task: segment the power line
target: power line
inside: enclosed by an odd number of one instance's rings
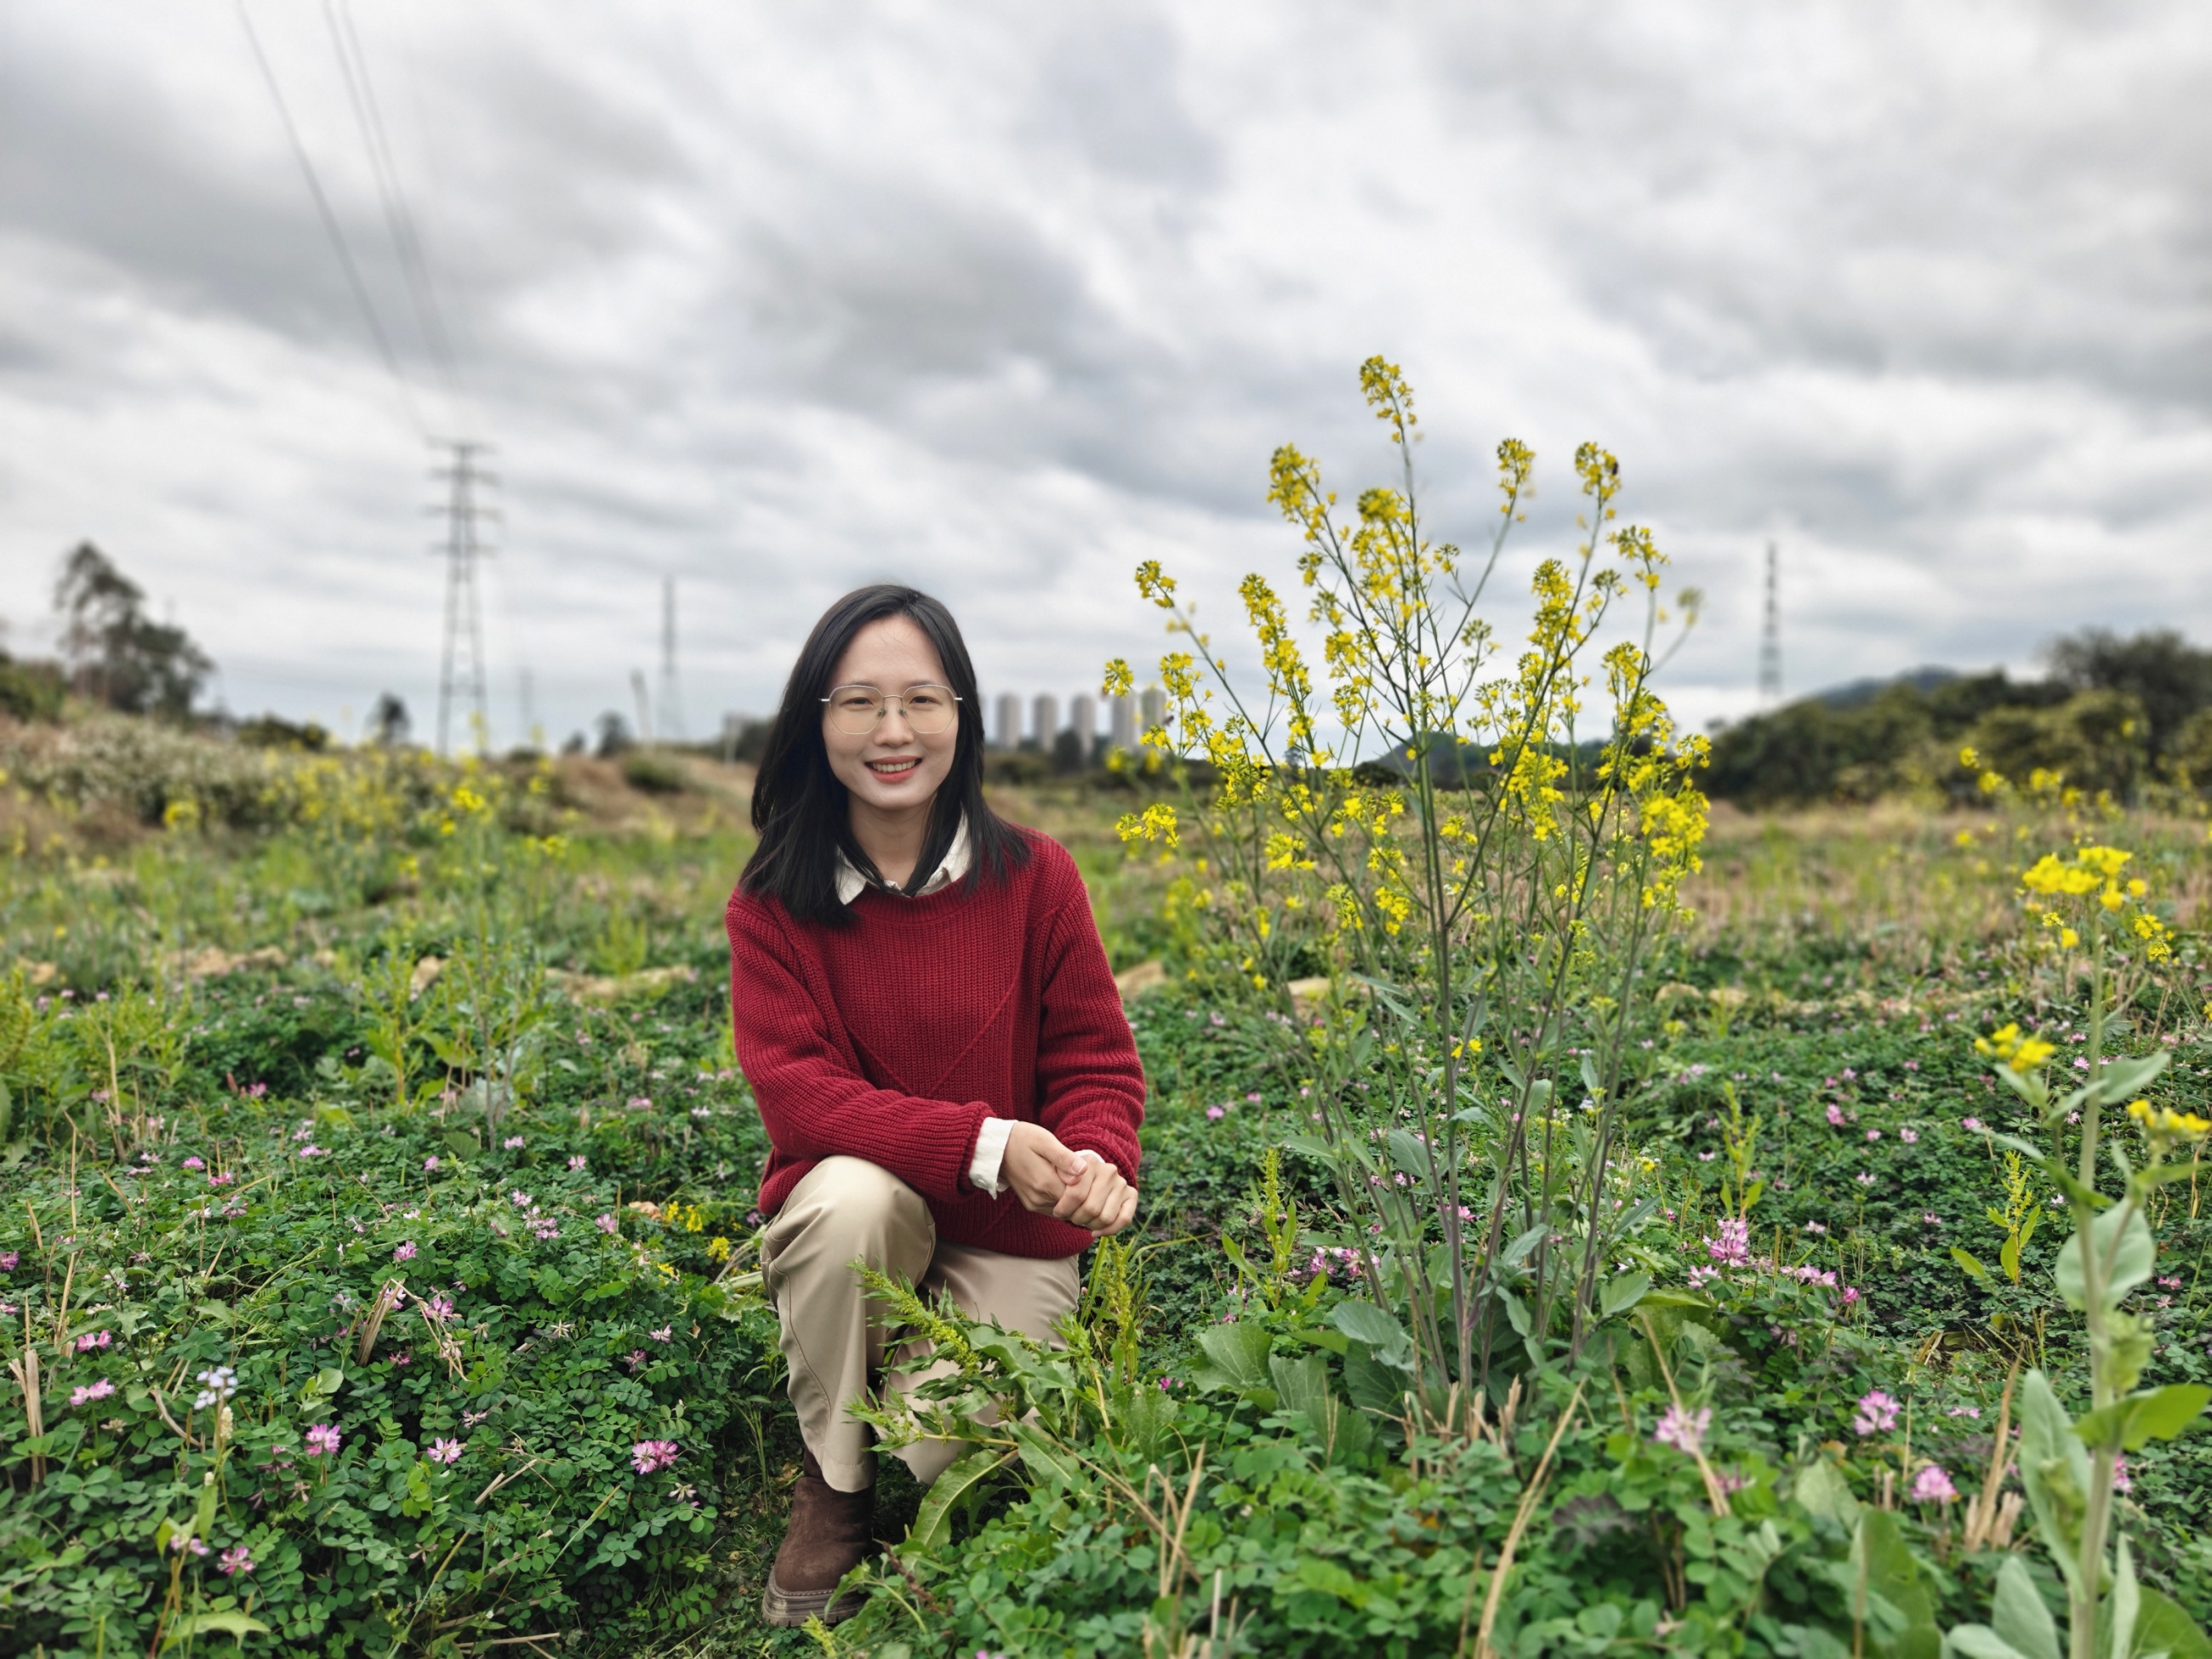
[[[428,434],[402,369],[295,124],[271,65],[253,28],[245,0],[235,0],[238,15],[261,74],[276,106],[326,232],[343,268],[355,298],[374,342],[398,392],[410,424]]]
[[[450,395],[459,396],[458,368],[423,252],[388,139],[366,55],[355,27],[349,6],[324,0],[324,15],[355,118],[375,179],[387,229],[407,287],[410,304],[427,349],[439,367]]]

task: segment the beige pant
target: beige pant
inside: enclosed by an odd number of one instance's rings
[[[884,1328],[886,1309],[864,1294],[851,1266],[857,1259],[914,1285],[928,1300],[947,1291],[963,1312],[1042,1340],[1051,1339],[1054,1322],[1076,1307],[1081,1288],[1078,1259],[1036,1260],[937,1240],[931,1215],[922,1197],[890,1172],[860,1158],[840,1156],[823,1159],[793,1189],[768,1230],[762,1253],[766,1287],[777,1304],[792,1398],[805,1438],[830,1486],[855,1492],[872,1485],[876,1464],[869,1427],[848,1416],[844,1406],[867,1393],[872,1375],[890,1370],[885,1389],[900,1393],[952,1369],[948,1360],[921,1367],[928,1345],[915,1340],[886,1355]],[[932,1439],[897,1450],[920,1481],[930,1483],[961,1454],[959,1443]]]

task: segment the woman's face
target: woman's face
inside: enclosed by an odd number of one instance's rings
[[[936,734],[915,732],[908,721],[902,704],[887,704],[872,731],[856,735],[840,729],[828,704],[823,708],[822,732],[831,769],[857,802],[885,813],[902,813],[928,805],[951,771],[959,737],[957,720]],[[831,677],[830,690],[860,684],[886,695],[903,695],[915,687],[947,684],[942,661],[927,635],[909,618],[897,615],[869,623],[855,635]]]

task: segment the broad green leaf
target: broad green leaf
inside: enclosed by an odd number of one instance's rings
[[[1591,1054],[1585,1053],[1580,1059],[1580,1075],[1586,1091],[1593,1097],[1603,1098],[1605,1091]]]
[[[1378,1349],[1400,1347],[1410,1341],[1402,1326],[1391,1314],[1369,1302],[1349,1300],[1337,1304],[1329,1312],[1330,1322],[1350,1338]]]
[[[1965,1659],[2033,1659],[2033,1656],[2023,1655],[1986,1626],[1971,1624],[1955,1626],[1943,1637],[1943,1650],[1946,1659],[1954,1655],[1963,1656]]]
[[[2094,1218],[2088,1232],[2103,1269],[2100,1292],[2106,1309],[2115,1308],[2130,1290],[2148,1279],[2154,1270],[2155,1246],[2140,1206],[2130,1203],[2110,1209]],[[2081,1234],[2078,1231],[2061,1249],[2054,1273],[2057,1289],[2068,1305],[2079,1312],[2086,1308]]]
[[[1327,1162],[1334,1157],[1333,1149],[1321,1138],[1304,1134],[1286,1136],[1280,1144],[1283,1150]]]
[[[1525,1338],[1528,1335],[1530,1326],[1530,1314],[1523,1300],[1511,1291],[1501,1289],[1497,1293],[1504,1304],[1510,1323],[1516,1334]]]
[[[1420,1142],[1409,1132],[1402,1128],[1395,1128],[1390,1131],[1386,1142],[1396,1168],[1409,1176],[1425,1182],[1428,1175],[1428,1157]]]
[[[1405,1396],[1411,1387],[1402,1372],[1383,1366],[1364,1346],[1353,1347],[1344,1358],[1344,1382],[1352,1403],[1363,1409],[1395,1416],[1405,1414]]]
[[[2019,1468],[2045,1547],[2068,1583],[2069,1593],[2078,1594],[2079,1524],[2086,1504],[2090,1474],[2087,1451],[2073,1431],[2072,1422],[2039,1370],[2030,1370],[2022,1380]]]
[[[1862,1507],[1855,1530],[1852,1564],[1863,1573],[1863,1582],[1872,1595],[1897,1609],[1904,1627],[1880,1644],[1898,1659],[1937,1659],[1942,1641],[1935,1622],[1933,1603],[1893,1512]]]
[[[1055,1492],[1067,1490],[1079,1480],[1082,1464],[1074,1454],[1029,1422],[1013,1425],[1012,1432],[1018,1446],[1021,1461],[1034,1482]]]
[[[1638,1201],[1611,1228],[1611,1237],[1617,1239],[1632,1236],[1659,1208],[1659,1200],[1655,1196],[1648,1196]]]
[[[2143,1586],[2139,1592],[2139,1604],[2135,1629],[2135,1649],[2139,1659],[2153,1659],[2161,1652],[2169,1659],[2212,1659],[2212,1641],[2179,1604],[2155,1589]]]
[[[1271,1341],[1267,1331],[1256,1325],[1233,1323],[1211,1326],[1200,1335],[1200,1347],[1236,1388],[1265,1387],[1269,1381],[1267,1363]]]
[[[2108,1060],[2095,1084],[2105,1102],[2116,1102],[2138,1095],[2166,1068],[2171,1056],[2164,1051],[2142,1058]]]
[[[1950,1254],[1961,1269],[1978,1283],[1987,1286],[1990,1282],[1990,1273],[1976,1257],[1961,1247],[1953,1246],[1950,1249]]]
[[[1861,1505],[1850,1492],[1847,1480],[1838,1467],[1824,1458],[1801,1469],[1792,1481],[1792,1499],[1810,1515],[1830,1520],[1847,1528],[1856,1528]]]
[[[162,1651],[192,1637],[212,1632],[229,1634],[240,1640],[246,1634],[268,1633],[269,1626],[241,1612],[228,1611],[217,1613],[202,1613],[188,1616],[169,1629],[162,1643]]]
[[[1272,1356],[1267,1365],[1283,1409],[1305,1412],[1318,1422],[1321,1408],[1332,1392],[1328,1363],[1322,1355],[1310,1353],[1294,1360],[1284,1356]]]
[[[1608,1318],[1632,1309],[1650,1288],[1652,1281],[1650,1273],[1638,1271],[1617,1275],[1609,1279],[1600,1288],[1600,1304],[1601,1316]]]
[[[988,1449],[969,1455],[942,1473],[930,1487],[906,1540],[908,1545],[925,1551],[939,1547],[949,1539],[952,1518],[957,1508],[973,1497],[985,1481],[1016,1455]]]
[[[2061,1659],[2061,1641],[2057,1626],[2036,1587],[2022,1557],[2008,1553],[1998,1573],[1992,1609],[1992,1626],[1996,1633],[2027,1659]]]
[[[2021,1271],[2020,1256],[2021,1240],[2020,1235],[2008,1236],[2000,1250],[2000,1266],[2009,1281],[2017,1285]]]
[[[2088,1446],[2114,1445],[2129,1451],[2137,1450],[2150,1438],[2170,1439],[2187,1427],[2212,1400],[2212,1388],[2192,1384],[2174,1384],[2135,1394],[2085,1415],[2075,1424],[2075,1431]]]
[[[1550,1230],[1547,1224],[1540,1224],[1528,1229],[1510,1242],[1501,1255],[1501,1264],[1508,1266],[1516,1264],[1530,1254],[1543,1239]]]
[[[2129,1659],[2134,1653],[2135,1626],[2140,1607],[2140,1586],[2133,1566],[2132,1553],[2127,1536],[2123,1531],[2117,1539],[2117,1566],[2112,1589],[2102,1609],[2100,1621],[2103,1651],[2113,1659]]]

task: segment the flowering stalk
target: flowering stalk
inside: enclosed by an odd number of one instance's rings
[[[2166,1054],[2106,1061],[2109,938],[2118,927],[2128,927],[2154,960],[2170,952],[2163,925],[2143,907],[2145,883],[2119,879],[2130,854],[2108,847],[2082,846],[2069,861],[2048,854],[2022,875],[2024,887],[2063,951],[2081,944],[2076,918],[2087,921],[2092,968],[2088,1081],[2056,1097],[2041,1073],[2054,1048],[2008,1026],[1975,1044],[2051,1134],[2051,1153],[2008,1136],[1996,1137],[2045,1169],[2064,1192],[2075,1231],[2058,1254],[2054,1277],[2062,1298],[2084,1316],[2090,1352],[2090,1411],[2070,1420],[2039,1370],[2027,1373],[2022,1400],[2021,1475],[2042,1535],[2068,1589],[2068,1659],[2122,1659],[2131,1651],[2130,1624],[2159,1592],[2136,1584],[2126,1537],[2110,1538],[2121,1454],[2184,1431],[2212,1400],[2212,1389],[2183,1383],[2137,1391],[2154,1345],[2150,1319],[2123,1310],[2124,1299],[2154,1273],[2156,1249],[2145,1212],[2157,1186],[2187,1176],[2193,1164],[2169,1162],[2172,1151],[2212,1135],[2212,1121],[2136,1098],[2126,1110],[2142,1134],[2146,1162],[2137,1169],[2118,1142],[2105,1147],[2124,1182],[2117,1202],[2097,1190],[2100,1107],[2151,1084],[2166,1067]],[[2082,1125],[2076,1173],[2064,1169],[2063,1129],[2078,1114]],[[2025,1583],[2025,1570],[2014,1559],[2000,1573],[1999,1602],[2008,1598],[2008,1575]],[[1971,1642],[2001,1640],[1975,1626]]]
[[[1356,524],[1340,524],[1316,465],[1291,446],[1274,455],[1269,497],[1305,537],[1299,565],[1333,689],[1322,697],[1273,588],[1255,574],[1240,589],[1267,672],[1265,700],[1246,696],[1158,564],[1140,567],[1137,585],[1193,648],[1162,657],[1170,718],[1144,738],[1157,750],[1206,763],[1215,781],[1194,884],[1179,901],[1218,919],[1243,978],[1279,997],[1281,965],[1311,941],[1376,988],[1368,1008],[1337,1004],[1307,1040],[1324,1156],[1347,1208],[1377,1217],[1361,1266],[1378,1297],[1401,1297],[1419,1375],[1441,1383],[1486,1380],[1498,1310],[1540,1359],[1557,1325],[1571,1352],[1585,1340],[1610,1230],[1607,1206],[1616,1113],[1643,957],[1679,910],[1679,883],[1697,867],[1706,804],[1688,781],[1704,755],[1699,739],[1680,737],[1650,686],[1662,555],[1642,529],[1608,529],[1620,486],[1617,462],[1595,444],[1576,454],[1587,533],[1574,556],[1540,564],[1527,647],[1507,665],[1479,611],[1508,532],[1527,500],[1534,456],[1511,440],[1498,447],[1500,519],[1480,567],[1462,572],[1460,550],[1425,538],[1410,455],[1419,426],[1403,375],[1380,358],[1362,366],[1363,392],[1400,454],[1399,483],[1361,492]],[[1613,718],[1601,743],[1581,736],[1582,665],[1616,604],[1640,588],[1647,608],[1643,635],[1603,654]],[[1122,821],[1124,839],[1178,845],[1180,820],[1160,805]],[[1572,1017],[1587,1016],[1593,1045],[1559,1076]],[[1477,1067],[1494,1065],[1504,1097],[1492,1112],[1476,1096]],[[1590,1122],[1569,1131],[1558,1108],[1577,1085]],[[1106,672],[1109,694],[1126,693],[1134,676],[1118,660]],[[1555,1230],[1578,1254],[1555,1261]]]

